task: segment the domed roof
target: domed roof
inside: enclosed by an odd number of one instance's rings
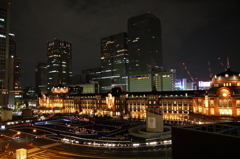
[[[235,75],[239,76],[240,73],[238,72],[230,71],[232,70],[228,69],[226,71],[218,74],[215,76],[224,76],[225,77],[227,73],[228,76],[232,76]]]
[[[225,72],[220,73],[216,75],[212,78],[212,84],[219,83],[219,82],[222,83],[226,83],[227,81],[231,81],[240,82],[240,73],[238,72],[232,71],[228,68]]]

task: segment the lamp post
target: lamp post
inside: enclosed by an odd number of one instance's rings
[[[36,129],[33,129],[34,134],[36,131]],[[31,142],[30,144],[32,147],[33,143],[33,142]],[[31,140],[33,140],[32,138]]]
[[[26,145],[28,145],[28,134],[26,132]],[[18,130],[17,135],[20,135],[22,133],[19,131]]]

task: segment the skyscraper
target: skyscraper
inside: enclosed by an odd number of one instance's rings
[[[160,72],[163,66],[162,53],[162,42],[161,27],[161,23],[160,19],[156,17],[149,12],[138,16],[132,17],[128,19],[128,40],[129,62],[129,79],[128,77],[129,85],[129,92],[138,91],[151,91],[153,87],[155,87],[154,77],[156,72]]]
[[[127,73],[128,54],[127,33],[123,32],[124,33],[120,33],[106,37],[101,39],[101,79],[100,84],[101,90],[100,90],[102,93],[110,91],[114,86],[121,86],[126,90],[128,90]]]
[[[8,104],[14,105],[21,101],[22,96],[21,79],[21,58],[14,54],[11,54],[10,57],[10,65],[9,70],[10,68],[9,75],[9,93]]]
[[[10,68],[9,77],[10,77],[9,82],[9,89],[15,89],[13,90],[21,89],[21,58],[16,55],[16,44],[15,35],[11,33],[9,33],[9,49],[10,61],[10,65],[9,70]]]
[[[42,94],[46,94],[47,92],[47,64],[45,63],[39,62],[35,68],[35,90],[38,95]]]
[[[135,17],[128,18],[128,30],[129,58],[129,74],[148,73],[153,71],[160,70],[160,67],[161,69],[163,64],[162,59],[162,42],[161,27],[161,23],[160,19],[156,17],[149,12],[146,13]]]
[[[9,11],[10,5],[11,4],[0,1],[0,106],[5,105],[8,103],[8,93],[9,69],[9,26],[10,20],[9,15],[10,9]]]
[[[72,76],[72,43],[70,42],[63,41],[55,38],[55,39],[52,40],[47,42],[47,71],[48,91],[51,90],[52,87],[57,85],[61,83],[62,84],[70,84]]]
[[[9,57],[10,55],[9,62],[9,85],[8,90],[9,88],[9,93],[8,104],[14,105],[20,101],[22,97],[21,78],[21,58],[16,55],[16,44],[15,35],[11,33],[9,33]]]

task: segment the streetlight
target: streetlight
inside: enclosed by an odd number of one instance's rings
[[[33,141],[32,140],[34,139],[31,139],[31,143],[28,145],[32,146],[33,145]],[[36,131],[36,129],[33,129],[34,134]]]

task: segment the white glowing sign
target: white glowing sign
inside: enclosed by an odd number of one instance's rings
[[[199,87],[210,87],[211,83],[210,81],[199,81]]]

